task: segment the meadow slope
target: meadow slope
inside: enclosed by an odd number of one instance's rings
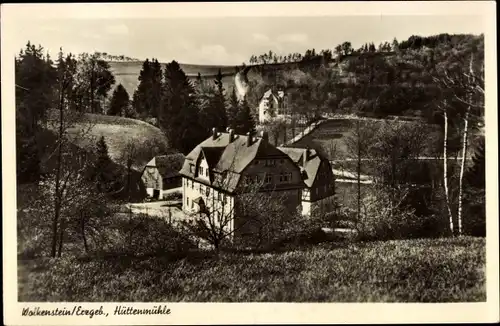
[[[129,94],[131,99],[139,83],[138,79],[142,66],[142,61],[136,61],[134,62],[109,62],[111,71],[115,77],[116,82],[110,93],[111,95],[113,90],[117,85],[122,84]],[[226,90],[231,90],[234,86],[234,76],[237,72],[234,66],[201,65],[200,65],[190,64],[179,64],[189,78],[194,81],[199,72],[203,79],[214,79],[220,68],[223,75],[223,83]],[[167,63],[161,63],[163,70]]]
[[[122,156],[126,152],[126,147],[129,143],[133,143],[136,147],[134,158],[134,169],[141,170],[152,157],[159,154],[163,154],[169,151],[167,138],[160,129],[148,123],[134,119],[96,114],[86,114],[81,118],[67,131],[72,142],[79,147],[90,150],[101,136],[104,136],[111,159],[117,163],[123,165]],[[85,137],[78,137],[84,133]]]
[[[130,257],[119,256],[102,258],[92,257],[52,259],[20,260],[18,265],[20,281],[19,301],[116,301],[177,302],[181,301],[198,302],[385,302],[479,302],[486,300],[485,279],[485,238],[462,237],[379,242],[344,245],[329,243],[278,253],[251,254],[235,253],[221,253],[217,256],[210,252],[196,252],[186,256],[170,255],[165,252],[158,256]]]

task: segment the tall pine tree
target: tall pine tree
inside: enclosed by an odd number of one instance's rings
[[[234,129],[235,128],[235,124],[237,120],[237,116],[240,110],[240,104],[236,94],[236,90],[234,86],[233,88],[229,99],[229,104],[227,112],[228,126],[229,126]]]
[[[110,102],[110,106],[108,111],[108,115],[123,116],[127,110],[130,103],[129,96],[122,84],[119,84],[112,94],[112,97]]]
[[[218,130],[222,130],[226,129],[227,125],[226,105],[221,70],[219,69],[218,73],[214,81],[214,87],[209,88],[208,91],[209,94],[204,94],[203,98],[208,98],[208,99],[201,108],[201,117],[203,124],[206,133],[209,133],[213,128],[217,128]]]
[[[251,112],[251,110],[245,95],[242,102],[241,107],[236,116],[235,127],[234,126],[235,133],[240,134],[245,134],[249,132],[255,133],[255,121]]]
[[[132,105],[134,109],[140,116],[144,117],[148,116],[151,110],[149,95],[150,91],[152,87],[151,78],[152,73],[151,64],[148,58],[143,63],[138,80],[139,80],[139,84],[133,95]]]
[[[172,61],[165,66],[165,79],[162,96],[162,112],[159,122],[161,128],[166,135],[172,147],[185,154],[192,150],[196,145],[208,135],[200,122],[199,112],[194,87],[188,79],[184,72],[176,61]]]
[[[36,46],[28,42],[24,50],[21,50],[19,55],[15,60],[15,85],[16,107],[16,146],[18,150],[16,153],[16,158],[17,178],[19,183],[37,181],[40,175],[40,161],[37,142],[37,139],[41,131],[41,126],[47,116],[47,112],[49,108],[53,107],[55,98],[54,87],[57,82],[57,73],[50,58],[43,55],[43,48],[40,46]]]
[[[151,65],[151,80],[150,99],[151,97],[150,104],[150,109],[149,114],[153,117],[158,119],[161,112],[162,84],[163,81],[161,64],[159,63],[157,59],[153,59]]]

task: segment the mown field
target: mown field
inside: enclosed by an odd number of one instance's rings
[[[168,142],[163,132],[158,128],[148,123],[139,120],[120,117],[95,114],[86,114],[73,126],[68,131],[74,141],[75,145],[85,148],[89,148],[94,145],[98,138],[104,136],[108,149],[110,157],[116,162],[121,163],[121,158],[126,152],[128,144],[133,143],[136,148],[134,151],[134,168],[141,169],[155,155],[163,154],[168,148]]]
[[[349,119],[339,118],[337,119],[330,120],[321,124],[314,130],[310,133],[294,144],[294,146],[300,147],[309,146],[318,146],[324,150],[329,156],[329,160],[334,160],[352,157],[346,140],[350,137],[352,137],[357,127],[357,119]],[[377,128],[382,126],[386,123],[390,124],[407,123],[411,123],[413,122],[401,121],[395,121],[382,119],[360,118],[360,128],[373,127]],[[436,126],[429,126],[428,137],[430,139],[437,136],[437,130]]]
[[[109,62],[111,71],[115,77],[116,82],[113,88],[121,83],[127,91],[131,99],[139,83],[138,79],[142,66],[141,60],[136,62]],[[223,83],[226,90],[231,90],[234,86],[234,75],[236,71],[234,66],[201,65],[187,64],[179,64],[188,77],[192,80],[194,80],[199,72],[206,79],[214,78],[220,68],[223,75]],[[162,66],[164,70],[166,64],[162,62]]]
[[[164,253],[160,255],[140,257],[121,256],[100,258],[93,257],[52,259],[19,260],[19,301],[116,301],[177,302],[181,301],[196,302],[246,302],[250,301],[265,302],[454,302],[485,301],[485,239],[465,237],[346,244],[342,245],[330,243],[297,249],[287,252],[256,254],[230,253],[194,252],[187,255],[171,255]]]

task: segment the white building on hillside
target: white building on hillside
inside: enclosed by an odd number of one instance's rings
[[[278,91],[276,92],[271,89],[265,92],[260,102],[259,107],[259,122],[261,124],[274,119],[286,119],[289,117],[288,106],[288,99],[284,92],[285,91]]]

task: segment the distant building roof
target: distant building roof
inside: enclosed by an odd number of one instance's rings
[[[183,154],[179,153],[174,154],[164,155],[154,157],[151,161],[146,164],[146,167],[156,167],[163,178],[168,178],[177,176],[183,164],[185,158]]]
[[[271,97],[273,97],[278,101],[279,101],[283,100],[284,96],[284,91],[278,91],[276,92],[271,89],[269,89],[263,94],[262,99],[267,99]]]
[[[319,170],[322,161],[329,161],[324,157],[323,157],[314,149],[297,148],[287,147],[279,147],[280,150],[288,155],[292,160],[296,164],[300,166],[303,172],[303,180],[307,187],[312,187]],[[307,160],[305,160],[306,150],[308,155]]]
[[[217,133],[215,138],[211,136],[197,146],[188,154],[180,172],[181,175],[194,179],[196,176],[195,171],[192,172],[190,165],[196,166],[197,160],[203,156],[207,162],[211,171],[210,186],[234,193],[240,181],[241,175],[246,167],[256,158],[281,158],[288,159],[290,157],[269,143],[265,137],[250,136],[252,141],[248,143],[248,136],[226,133]],[[232,134],[233,140],[229,140]]]

